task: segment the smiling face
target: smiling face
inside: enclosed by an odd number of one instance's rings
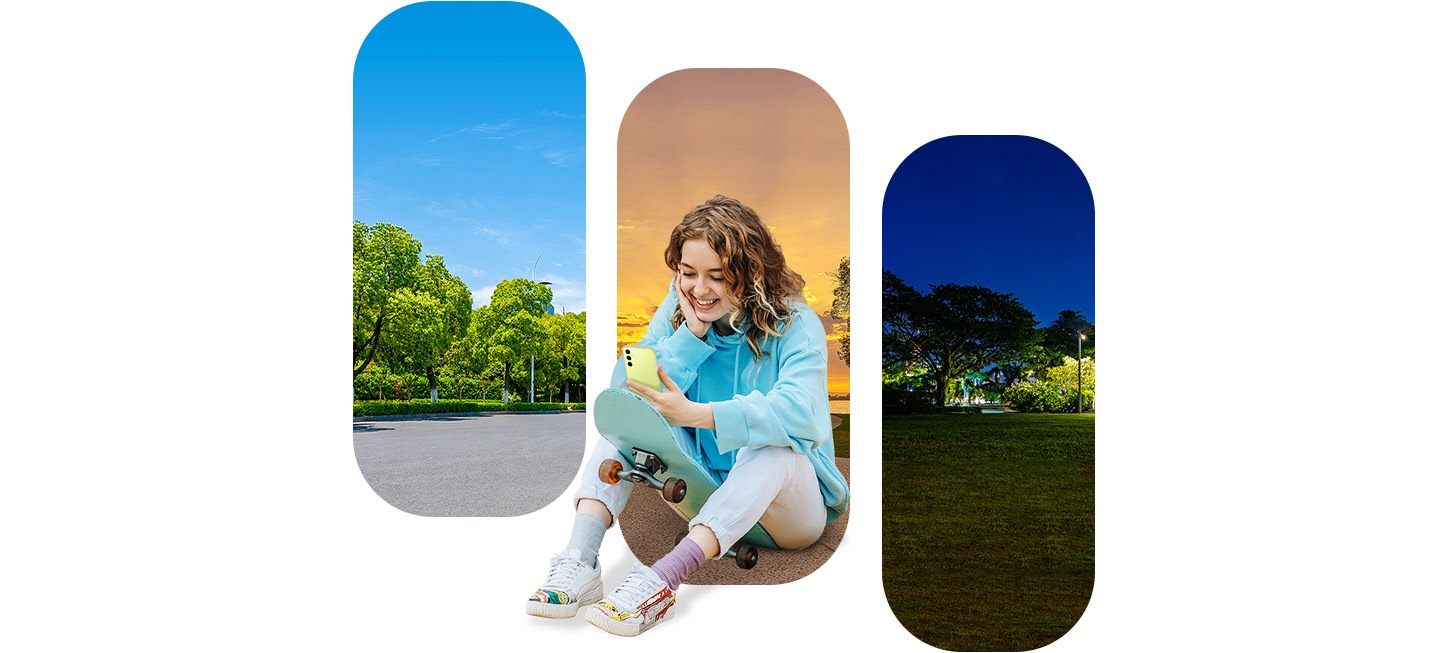
[[[690,239],[683,243],[678,267],[680,292],[689,298],[696,311],[696,317],[705,322],[715,322],[735,309],[731,299],[731,289],[725,280],[721,261],[718,255],[704,239]]]

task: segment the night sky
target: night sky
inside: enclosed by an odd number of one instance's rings
[[[1062,310],[1079,310],[1093,323],[1098,323],[1094,308],[1094,203],[1084,174],[1064,152],[1045,141],[1021,136],[952,136],[929,142],[910,154],[894,173],[887,188],[883,208],[883,266],[919,292],[928,292],[931,284],[977,285],[1016,296],[1035,316],[1039,327],[1048,326]]]

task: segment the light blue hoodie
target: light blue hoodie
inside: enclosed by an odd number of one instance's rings
[[[669,321],[679,296],[672,289],[658,309],[639,345],[654,348],[660,366],[690,400],[711,404],[717,429],[681,428],[695,440],[680,444],[711,471],[716,483],[723,482],[734,462],[737,449],[744,447],[781,446],[806,455],[814,467],[831,522],[848,508],[849,488],[835,464],[826,375],[828,354],[823,328],[817,315],[806,305],[790,302],[791,316],[779,337],[761,338],[764,357],[757,363],[741,332],[720,337],[712,328],[702,341],[685,328],[675,330]],[[623,359],[618,360],[612,378],[612,387],[626,388]]]

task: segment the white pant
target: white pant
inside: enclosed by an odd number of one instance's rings
[[[703,524],[712,530],[720,544],[720,558],[759,521],[781,549],[802,549],[818,540],[826,524],[827,515],[816,474],[807,457],[788,448],[772,447],[745,448],[738,450],[735,463],[726,479],[690,522],[690,528]],[[616,520],[627,503],[634,484],[625,480],[609,486],[600,480],[596,471],[604,458],[621,459],[618,450],[607,440],[600,437],[582,474],[582,482],[574,497],[575,501],[587,498],[601,501]]]

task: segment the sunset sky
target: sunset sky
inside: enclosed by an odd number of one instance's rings
[[[774,69],[691,69],[671,73],[651,83],[633,100],[622,123],[618,141],[618,340],[621,345],[636,342],[668,289],[671,275],[662,256],[670,231],[690,209],[721,193],[751,206],[772,230],[790,266],[806,279],[807,300],[830,332],[829,390],[833,393],[849,393],[849,369],[835,354],[838,344],[828,316],[835,284],[830,275],[849,252],[849,137],[843,116],[826,91],[800,74]]]

